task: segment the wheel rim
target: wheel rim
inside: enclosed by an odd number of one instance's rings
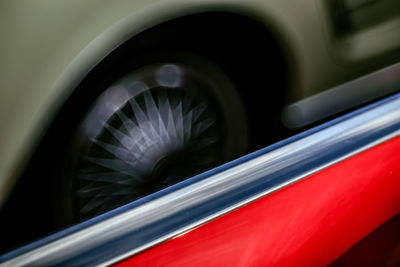
[[[159,64],[140,69],[111,85],[98,99],[83,123],[79,138],[83,148],[70,175],[72,182],[72,200],[75,217],[81,220],[119,206],[176,183],[226,161],[225,123],[218,102],[210,92],[212,85],[205,78],[186,66],[171,64]]]

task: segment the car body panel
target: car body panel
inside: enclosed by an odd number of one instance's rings
[[[3,37],[0,49],[0,87],[2,91],[0,99],[0,124],[5,126],[1,127],[0,140],[0,203],[4,200],[55,114],[74,88],[93,67],[116,47],[138,33],[171,19],[197,13],[220,11],[234,13],[255,19],[276,35],[277,39],[285,49],[290,65],[292,87],[288,102],[299,100],[394,62],[400,57],[392,54],[385,56],[381,53],[372,53],[361,57],[348,63],[342,63],[343,55],[338,60],[336,45],[332,47],[324,2],[319,1],[269,0],[236,1],[232,0],[202,1],[132,1],[120,0],[111,2],[99,1],[43,1],[3,1],[0,10],[0,32]]]
[[[116,265],[117,266],[220,266],[224,265],[237,266],[259,266],[263,265],[290,266],[327,266],[357,242],[400,211],[400,197],[398,193],[400,186],[400,159],[397,155],[400,148],[400,138],[397,137],[321,171],[305,179],[267,196],[231,213],[146,251]]]
[[[328,250],[320,255],[320,264],[329,263],[353,244],[399,211],[399,197],[397,193],[399,182],[399,158],[395,156],[399,146],[400,120],[400,95],[397,94],[293,137],[211,170],[73,227],[7,254],[0,256],[0,261],[13,266],[33,265],[109,265],[137,254],[166,241],[159,247],[139,255],[139,260],[153,260],[161,254],[160,260],[172,260],[170,252],[181,246],[195,249],[193,256],[208,259],[204,255],[211,246],[229,253],[239,254],[236,250],[254,240],[254,249],[273,249],[274,243],[278,251],[272,254],[270,260],[310,260],[312,253],[319,249]],[[227,231],[231,222],[239,236],[233,235],[231,231]],[[251,226],[258,229],[248,236],[248,230]],[[291,242],[300,246],[291,248],[284,247]],[[209,240],[210,244],[203,240],[199,241],[197,237]],[[166,247],[166,255],[159,251]],[[338,232],[343,232],[346,236],[339,236]],[[266,241],[256,248],[260,241]],[[266,236],[272,237],[267,243]],[[229,244],[235,244],[230,249]]]

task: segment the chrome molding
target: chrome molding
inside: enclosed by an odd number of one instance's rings
[[[108,265],[135,254],[194,228],[275,191],[291,184],[336,163],[392,138],[400,134],[400,95],[396,95],[289,139],[251,154],[194,178],[169,188],[144,201],[130,204],[95,220],[90,224],[83,224],[59,238],[50,238],[31,246],[0,256],[0,260],[5,266],[50,265],[86,266],[91,265]]]
[[[283,112],[283,120],[288,127],[293,128],[298,128],[312,123],[338,113],[390,94],[400,90],[400,63],[391,66],[347,83],[338,86],[309,97],[287,106]]]

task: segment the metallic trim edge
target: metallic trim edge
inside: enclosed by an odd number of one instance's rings
[[[95,265],[107,265],[131,256],[159,243],[179,235],[268,194],[278,190],[310,175],[394,137],[400,135],[400,95],[396,95],[346,117],[334,124],[270,151],[265,152],[254,158],[250,155],[245,157],[232,167],[183,187],[170,187],[178,189],[157,198],[85,228],[4,262],[5,265],[19,266],[28,265],[66,265],[70,266]]]

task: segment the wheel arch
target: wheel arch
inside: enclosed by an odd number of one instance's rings
[[[257,19],[257,15],[250,17],[251,12],[243,10],[239,12],[235,9],[218,8],[211,10],[207,9],[177,17],[170,17],[163,22],[156,25],[140,25],[132,26],[133,20],[127,18],[111,27],[86,46],[61,75],[54,87],[58,93],[50,104],[41,123],[43,130],[36,134],[38,142],[25,168],[13,194],[9,197],[8,204],[13,203],[13,209],[18,210],[16,206],[25,204],[21,203],[17,204],[12,202],[28,198],[36,202],[29,194],[38,194],[34,189],[38,184],[29,177],[37,177],[46,166],[52,166],[48,155],[52,155],[53,159],[58,156],[58,152],[63,151],[68,144],[65,142],[73,131],[73,126],[80,122],[79,115],[84,114],[87,103],[94,100],[93,95],[89,95],[86,103],[77,103],[79,97],[86,94],[84,88],[100,75],[108,70],[120,57],[126,55],[120,50],[130,50],[131,45],[152,50],[150,46],[144,40],[150,35],[161,38],[158,34],[166,28],[174,29],[171,25],[186,28],[194,25],[198,29],[202,29],[202,34],[210,34],[217,39],[212,39],[214,44],[218,44],[218,49],[213,50],[213,45],[208,44],[205,55],[211,55],[212,59],[220,64],[232,77],[236,77],[245,106],[251,108],[247,111],[252,120],[251,124],[259,127],[252,129],[256,139],[253,149],[262,147],[269,143],[277,141],[277,136],[282,129],[278,129],[276,134],[270,134],[269,125],[279,125],[279,108],[286,100],[289,84],[290,70],[287,65],[290,52],[282,41],[282,36],[275,31],[276,27],[269,28],[265,18],[262,23]],[[31,225],[48,226],[42,223],[51,212],[44,208],[40,213],[33,216],[39,220]],[[229,51],[223,49],[243,35],[238,35],[236,27],[241,27],[240,32],[254,39],[241,39],[233,44]],[[204,47],[199,42],[196,47],[190,47],[190,52],[197,52]],[[259,125],[259,120],[263,118],[264,113],[272,118],[271,122],[262,121]],[[265,89],[256,88],[256,85],[264,81]],[[113,75],[104,78],[110,80],[119,75],[118,71]],[[39,189],[46,191],[52,182],[48,181],[47,185]],[[222,18],[222,27],[216,27],[216,22]],[[39,198],[37,204],[45,203],[45,199]],[[75,120],[69,121],[71,113],[74,113]],[[269,78],[268,71],[276,71]],[[268,103],[267,107],[259,108],[263,103]],[[254,74],[257,79],[249,81]],[[178,30],[175,34],[183,34]],[[194,33],[193,38],[199,38]],[[234,52],[239,52],[232,58]],[[45,175],[41,177],[49,177],[52,175]],[[253,61],[257,63],[249,66]],[[259,66],[266,67],[260,70]],[[42,185],[47,183],[42,180]],[[157,46],[163,45],[157,42]]]

